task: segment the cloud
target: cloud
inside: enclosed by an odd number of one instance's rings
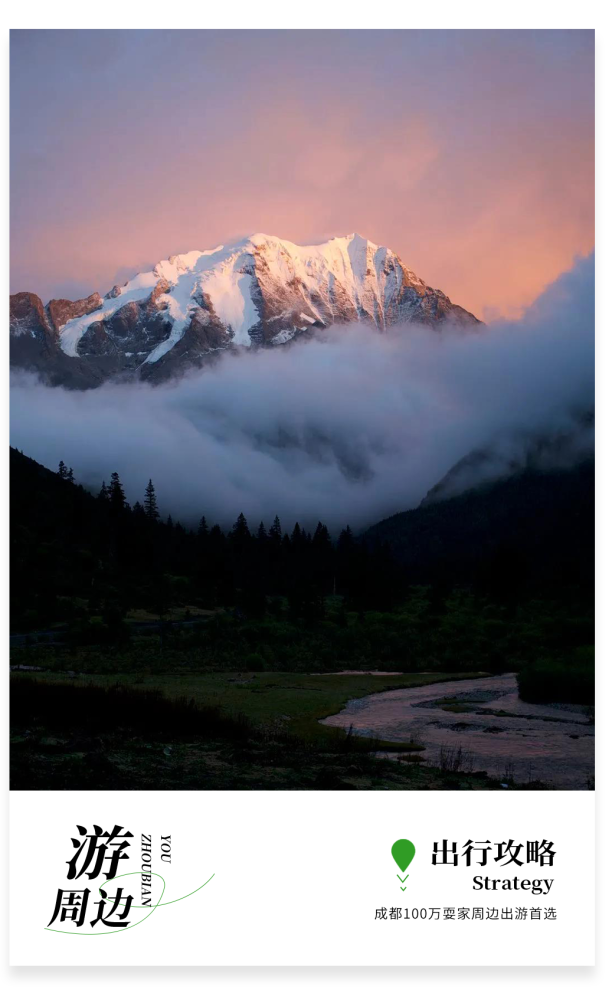
[[[141,499],[149,476],[154,480],[162,510],[190,524],[202,515],[228,526],[242,509],[251,523],[270,522],[277,512],[288,529],[297,520],[311,527],[321,518],[335,529],[348,522],[358,529],[394,512],[416,505],[459,459],[476,448],[492,448],[505,455],[519,451],[527,436],[571,431],[577,417],[593,406],[594,302],[594,258],[584,258],[546,290],[521,321],[498,323],[468,334],[449,328],[443,331],[408,326],[381,333],[362,326],[331,328],[316,339],[275,349],[224,357],[220,363],[175,383],[159,386],[110,384],[84,393],[47,387],[19,374],[12,388],[12,444],[52,469],[61,459],[74,468],[77,480],[95,489],[118,470],[130,501]]]

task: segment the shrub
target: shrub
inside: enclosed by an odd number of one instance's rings
[[[260,654],[256,653],[250,653],[245,658],[244,662],[245,670],[251,672],[261,672],[266,670],[267,666],[266,662]]]
[[[575,651],[570,660],[561,662],[550,659],[539,659],[522,669],[518,676],[519,693],[523,700],[536,703],[551,702],[557,701],[588,705],[593,705],[595,701],[595,680],[593,647],[584,647]]]

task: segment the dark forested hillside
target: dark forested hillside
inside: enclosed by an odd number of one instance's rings
[[[128,506],[118,474],[113,473],[96,498],[75,483],[67,466],[53,473],[13,449],[11,456],[12,631],[20,634],[58,628],[71,648],[95,650],[85,656],[106,663],[103,647],[113,645],[113,663],[119,663],[117,649],[130,670],[142,659],[142,643],[132,643],[134,615],[179,622],[198,614],[215,614],[215,627],[163,640],[165,665],[172,647],[177,663],[185,664],[185,643],[199,668],[227,669],[241,662],[253,669],[338,669],[338,665],[401,669],[519,669],[552,653],[561,664],[574,663],[576,652],[593,643],[593,467],[590,462],[564,472],[527,472],[465,494],[389,518],[356,539],[347,527],[334,542],[321,522],[312,534],[296,525],[287,533],[276,518],[252,531],[241,513],[228,533],[203,519],[196,530],[159,518],[153,483],[143,484],[143,502]]]
[[[394,515],[369,529],[364,536],[369,546],[386,545],[395,559],[400,563],[409,582],[475,586],[500,598],[537,593],[580,596],[587,603],[592,600],[594,565],[594,462],[588,460],[570,470],[538,472],[530,470],[445,500]]]
[[[277,517],[252,531],[241,513],[229,533],[203,519],[196,531],[159,518],[153,483],[143,484],[143,504],[127,505],[118,474],[114,473],[96,498],[72,481],[71,471],[63,467],[55,474],[12,448],[11,473],[12,626],[17,630],[37,628],[97,614],[108,624],[121,620],[129,607],[146,608],[161,617],[170,605],[234,606],[240,613],[255,617],[266,610],[266,599],[280,596],[288,600],[293,616],[314,621],[323,615],[326,595],[343,595],[350,610],[388,610],[401,602],[409,585],[422,584],[471,587],[504,604],[540,594],[591,603],[594,554],[594,470],[591,461],[568,471],[527,472],[456,497],[398,514],[369,529],[358,541],[347,527],[335,543],[321,522],[311,535],[297,524],[285,533]]]
[[[99,616],[107,626],[121,621],[129,608],[144,608],[162,617],[170,606],[234,607],[240,615],[256,616],[266,610],[266,597],[284,597],[294,617],[315,621],[322,616],[325,596],[333,594],[343,595],[354,610],[385,608],[396,602],[401,591],[399,572],[383,549],[371,550],[355,541],[349,527],[333,542],[325,525],[320,523],[312,534],[295,524],[286,532],[277,517],[251,531],[243,514],[239,514],[231,531],[224,533],[218,525],[207,525],[204,514],[197,530],[159,519],[153,483],[143,484],[143,502],[128,506],[118,473],[113,473],[96,498],[74,483],[71,470],[62,465],[56,474],[11,448],[11,557],[12,628],[20,631]]]

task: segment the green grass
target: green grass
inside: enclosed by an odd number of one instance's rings
[[[228,683],[221,691],[218,677],[166,677],[160,686],[153,676],[125,684],[116,677],[72,677],[58,673],[11,675],[11,787],[15,789],[319,789],[332,790],[499,789],[499,779],[481,772],[461,773],[423,764],[414,744],[389,744],[357,737],[343,730],[319,725],[317,718],[340,708],[351,695],[363,695],[390,686],[383,678],[277,675],[267,682],[263,677],[236,673],[226,678]],[[431,683],[435,674],[392,679],[395,687]],[[374,750],[404,749],[403,764]],[[293,717],[277,713],[292,709]]]
[[[168,675],[159,674],[138,676],[125,674],[93,675],[74,679],[75,685],[95,683],[105,687],[118,684],[129,687],[158,689],[168,700],[191,699],[199,706],[219,708],[231,715],[242,715],[252,724],[263,729],[278,725],[289,734],[323,745],[333,746],[334,742],[345,737],[344,729],[320,725],[319,719],[339,713],[349,700],[388,690],[421,686],[441,681],[467,679],[486,675],[479,673],[435,673],[405,674],[392,677],[322,675],[269,672],[261,674],[237,672],[231,673]],[[422,749],[418,743],[408,741],[397,743],[381,741],[381,748],[411,751]],[[38,681],[65,683],[67,675],[49,672],[34,674]]]

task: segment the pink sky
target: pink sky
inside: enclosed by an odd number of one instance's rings
[[[421,277],[482,318],[519,314],[557,275],[593,248],[593,32],[12,32],[12,264],[11,291],[35,291],[44,299],[106,291],[116,282],[172,253],[210,247],[259,230],[305,244],[356,231],[395,250]]]

